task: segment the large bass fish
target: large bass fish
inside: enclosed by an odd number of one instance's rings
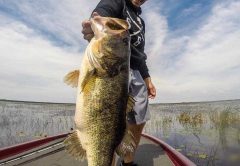
[[[124,156],[129,152],[133,152],[135,148],[134,140],[130,132],[126,132],[126,112],[131,110],[135,100],[128,96],[129,65],[130,53],[130,38],[128,30],[128,25],[126,21],[121,19],[106,17],[95,16],[94,18],[91,18],[91,26],[94,33],[94,37],[90,42],[85,52],[82,62],[80,70],[76,70],[70,73],[65,76],[65,82],[70,85],[78,88],[77,95],[75,118],[76,129],[64,142],[68,152],[77,158],[82,158],[87,157],[88,163],[89,166],[110,166],[112,162],[115,149],[120,156]]]

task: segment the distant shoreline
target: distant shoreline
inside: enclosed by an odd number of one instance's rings
[[[227,100],[220,100],[206,101],[200,101],[190,102],[186,102],[172,103],[153,103],[150,105],[157,105],[161,104],[159,105],[170,104],[202,104],[211,103],[226,102],[240,101],[240,99],[231,99]]]
[[[74,103],[63,103],[51,102],[47,102],[33,101],[29,101],[15,100],[1,99],[0,98],[0,103],[1,101],[12,102],[16,102],[29,103],[33,103],[46,104],[76,104]]]
[[[209,103],[224,102],[239,101],[240,101],[240,99],[230,99],[228,100],[224,100],[208,101],[203,101],[191,102],[187,102],[171,103],[150,103],[150,105],[157,105],[161,104],[159,105],[174,104],[198,104]],[[75,103],[63,103],[51,102],[47,102],[33,101],[29,101],[17,100],[1,99],[0,98],[0,103],[1,101],[10,102],[31,103],[47,104],[68,104],[75,105]]]

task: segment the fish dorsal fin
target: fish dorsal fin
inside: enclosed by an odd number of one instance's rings
[[[70,86],[75,88],[76,87],[78,86],[78,81],[80,73],[80,71],[79,70],[75,70],[70,72],[64,77],[64,81],[67,85],[71,85]]]
[[[86,157],[86,152],[83,148],[79,138],[78,130],[76,130],[66,138],[63,143],[64,143],[66,151],[72,156],[79,160],[84,160]]]
[[[136,146],[138,145],[136,145],[134,137],[131,131],[130,130],[126,130],[126,131],[121,143],[120,143],[116,149],[116,153],[121,157],[124,158],[127,154],[132,153],[134,153],[136,149]]]

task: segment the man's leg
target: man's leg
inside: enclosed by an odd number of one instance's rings
[[[115,162],[116,156],[115,151],[114,153],[112,162],[112,166],[115,166]]]
[[[134,137],[136,145],[137,148],[138,146],[140,141],[141,135],[141,134],[146,123],[143,123],[138,125],[136,124],[128,124],[128,128],[132,133]],[[135,153],[136,152],[128,154],[125,158],[124,156],[124,163],[129,163],[133,162]]]
[[[141,135],[141,134],[146,123],[146,121],[150,119],[150,114],[148,108],[148,91],[144,81],[139,71],[137,70],[132,70],[131,68],[130,72],[129,87],[129,94],[133,97],[135,101],[134,105],[133,110],[127,113],[127,121],[128,121],[127,125],[127,129],[129,129],[132,133],[134,137],[136,145],[137,148],[140,141]],[[121,164],[124,165],[131,165],[131,164],[134,160],[134,158],[135,152],[133,152],[124,157],[124,163],[130,163],[128,164]],[[135,165],[137,164],[132,164]]]

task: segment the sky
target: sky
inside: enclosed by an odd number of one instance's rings
[[[157,90],[157,95],[155,99],[150,101],[150,103],[168,103],[189,102],[240,99],[240,0],[148,0],[142,7],[143,12],[141,16],[145,20],[146,28],[146,42],[145,51],[148,57],[147,63],[152,80]],[[76,90],[64,84],[63,79],[65,74],[80,67],[82,57],[85,49],[88,43],[84,40],[81,32],[82,28],[82,21],[88,19],[99,0],[40,0],[36,1],[32,0],[0,0],[0,99],[47,102],[70,103],[74,103],[76,96]]]

